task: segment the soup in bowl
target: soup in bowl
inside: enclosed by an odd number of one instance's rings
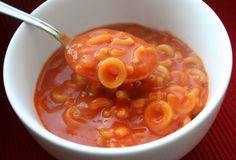
[[[130,33],[142,39],[157,50],[157,66],[151,74],[133,84],[125,83],[115,88],[108,85],[104,81],[101,86],[103,93],[97,93],[99,84],[82,78],[67,67],[57,67],[61,63],[67,65],[63,52],[55,51],[60,45],[51,37],[41,31],[23,23],[14,35],[8,48],[4,64],[4,82],[7,94],[13,108],[26,127],[39,144],[55,157],[59,159],[132,159],[179,159],[194,147],[204,136],[216,117],[225,93],[230,77],[232,65],[232,56],[230,42],[224,26],[212,10],[202,1],[187,2],[179,1],[150,1],[146,2],[142,1],[102,1],[95,5],[93,1],[60,1],[50,0],[38,7],[32,14],[39,17],[62,30],[70,35],[77,35],[98,27],[110,24],[120,24],[111,26],[102,27]],[[83,86],[73,92],[72,100],[81,106],[78,102],[83,99],[82,108],[88,106],[96,111],[85,111],[82,120],[75,121],[78,109],[68,101],[68,96],[57,90],[55,86],[60,87],[68,86],[66,93],[72,93],[74,87],[80,87],[82,82]],[[201,108],[188,107],[194,105],[189,105],[197,94]],[[119,60],[122,53],[109,51],[108,55]],[[135,72],[136,67],[126,65],[125,74]],[[100,100],[104,105],[98,111],[96,105]],[[53,78],[53,69],[62,69]],[[200,82],[203,87],[199,90],[196,85],[195,81]],[[181,101],[181,107],[187,103],[186,107],[179,108],[177,104]],[[152,31],[153,35],[148,32],[141,35],[144,30]],[[55,105],[64,103],[62,107],[56,108]],[[75,80],[79,80],[79,85],[74,85]],[[134,58],[132,64],[140,61]],[[45,101],[45,96],[47,100],[46,106],[42,105]],[[89,66],[82,61],[82,66]],[[71,121],[71,115],[76,116]],[[139,45],[133,50],[138,50]],[[164,118],[164,123],[159,123]],[[99,60],[105,62],[105,58]],[[169,37],[173,42],[168,41]],[[77,94],[77,90],[82,92]],[[79,109],[79,113],[84,112]],[[78,126],[78,121],[82,121]],[[157,37],[153,36],[155,32]],[[90,89],[81,89],[85,87]],[[48,92],[51,88],[52,92]],[[53,102],[54,106],[50,106]]]

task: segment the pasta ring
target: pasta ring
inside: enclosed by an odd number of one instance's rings
[[[98,78],[99,80],[105,87],[110,88],[116,88],[122,84],[126,79],[127,75],[127,73],[125,65],[120,59],[112,57],[110,57],[99,63],[98,68]]]
[[[181,103],[181,100],[175,95],[171,93],[167,95],[167,99],[169,105],[173,107],[173,109],[177,110],[180,114],[181,113],[185,114],[190,112],[194,109],[196,102],[196,96],[194,91],[190,91],[186,96],[186,101],[183,102],[185,103]]]
[[[164,101],[153,101],[152,103],[148,105],[144,112],[144,120],[146,124],[150,130],[157,134],[171,123],[173,115],[173,113],[172,109],[170,105]],[[158,114],[158,118],[157,116]],[[159,115],[160,114],[162,115]]]

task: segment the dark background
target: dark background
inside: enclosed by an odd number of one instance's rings
[[[204,159],[217,160],[236,160],[236,73],[236,69],[234,64],[231,81],[224,101],[224,102],[216,120],[211,128],[203,140],[189,153],[181,160],[200,160]],[[2,76],[0,79],[0,103],[1,101],[0,110],[0,160],[28,159],[41,160],[55,160],[51,156],[40,147],[33,139],[26,130],[10,106],[5,93]],[[234,60],[236,55],[236,1],[232,0],[204,0],[218,15],[223,22],[229,34],[232,44]],[[18,26],[20,25],[20,21],[10,17],[0,14],[0,70],[3,71],[3,63],[6,50],[10,40]],[[29,13],[46,0],[2,0],[5,2]]]

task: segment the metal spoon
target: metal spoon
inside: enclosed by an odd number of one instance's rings
[[[45,31],[51,35],[61,43],[64,45],[71,39],[64,33],[59,31],[59,30],[45,22],[36,17],[33,16],[27,13],[9,5],[5,3],[1,2],[0,3],[0,13],[2,13],[13,17],[19,19],[32,25],[35,26],[40,29],[44,31]]]
[[[5,14],[16,18],[33,25],[45,31],[50,34],[62,44],[63,45],[67,47],[65,48],[70,48],[71,43],[67,43],[71,40],[65,33],[61,32],[57,29],[45,22],[31,15],[11,6],[0,1],[0,13],[4,13]],[[150,65],[146,68],[147,72],[143,73],[142,71],[140,77],[133,78],[132,75],[130,79],[129,79],[125,77],[122,81],[121,83],[116,83],[119,85],[109,86],[110,87],[106,86],[108,88],[116,88],[124,82],[126,81],[128,83],[135,81],[138,79],[139,80],[146,78],[149,74],[151,74],[156,66],[156,60],[155,56],[157,55],[153,50],[149,50],[149,52],[151,56],[149,56],[150,59],[149,64],[151,64],[151,68]],[[77,58],[73,60],[73,55],[74,57],[75,53],[71,54],[70,52],[66,52],[70,50],[71,49],[66,49],[65,53],[66,57],[70,57],[67,59],[68,65],[76,72],[74,73],[80,74],[85,77],[92,79],[90,80],[102,81],[97,77],[94,78],[94,75],[92,74],[88,74],[88,72],[84,72],[83,69],[81,72],[77,72],[78,63],[79,63]],[[98,74],[96,74],[97,71],[95,70],[95,77],[96,76],[98,76]],[[92,73],[94,72],[94,70],[91,70]],[[112,72],[112,76],[115,76]],[[113,78],[117,80],[117,77]],[[80,54],[78,51],[78,55]],[[69,59],[72,58],[72,60]],[[125,71],[125,66],[124,69]],[[126,70],[125,73],[126,75]]]

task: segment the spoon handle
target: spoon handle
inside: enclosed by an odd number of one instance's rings
[[[64,44],[70,39],[63,33],[62,33],[57,29],[47,23],[43,21],[38,18],[31,15],[16,8],[4,3],[0,1],[0,12],[18,19],[23,20],[23,21],[33,25],[45,31],[50,34],[60,42],[63,44]]]

